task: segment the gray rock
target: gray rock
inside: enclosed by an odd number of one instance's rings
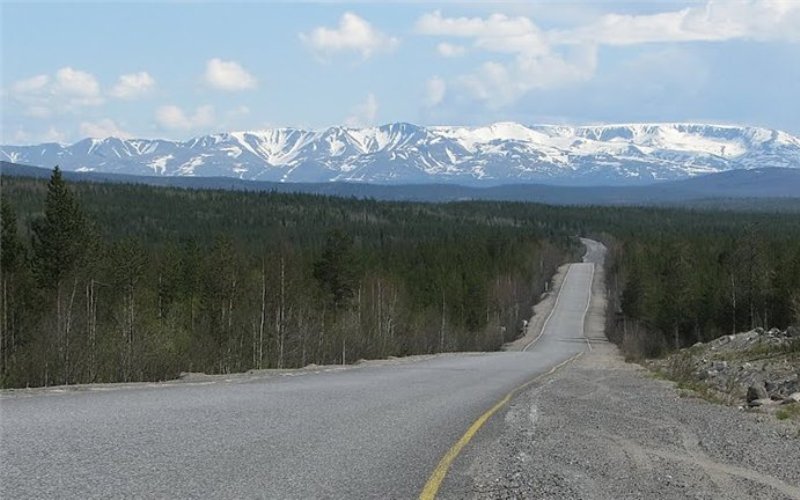
[[[800,328],[792,326],[791,326],[787,329],[786,334],[786,336],[792,338],[800,338]]]
[[[772,400],[768,398],[758,398],[760,399],[755,399],[751,401],[748,401],[748,406],[753,407],[757,407],[769,405],[774,404],[773,400]]]
[[[715,369],[719,371],[724,370],[728,368],[728,363],[725,361],[716,361],[712,363],[712,368]]]
[[[748,403],[758,400],[768,400],[769,396],[764,386],[762,385],[753,385],[748,388],[746,398]]]
[[[800,403],[800,392],[797,392],[792,394],[785,398],[782,402],[782,404],[787,404]]]

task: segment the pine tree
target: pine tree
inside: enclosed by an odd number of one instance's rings
[[[44,217],[33,221],[33,245],[34,261],[37,278],[41,287],[47,289],[57,289],[67,275],[73,271],[80,261],[84,247],[82,239],[85,235],[85,221],[79,205],[63,180],[60,169],[56,166],[49,181],[45,205]]]
[[[0,281],[2,281],[2,290],[0,296],[2,303],[2,318],[0,318],[0,379],[8,372],[9,357],[16,344],[14,332],[13,308],[11,302],[15,295],[12,281],[24,258],[24,249],[17,235],[17,220],[13,208],[5,197],[0,202]]]
[[[41,288],[55,295],[55,342],[59,355],[58,361],[61,369],[61,382],[66,383],[70,382],[70,334],[73,310],[78,282],[75,272],[85,254],[85,220],[77,202],[63,180],[60,169],[55,167],[48,185],[44,217],[34,221],[32,226],[33,234],[32,242],[35,274]],[[50,371],[49,363],[45,362],[45,372],[43,378],[46,384],[55,379]],[[71,287],[64,286],[71,276]]]
[[[320,259],[314,263],[314,277],[329,297],[335,307],[340,308],[355,296],[355,292],[358,287],[357,281],[359,276],[358,267],[355,257],[352,238],[341,231],[334,231],[329,234]]]

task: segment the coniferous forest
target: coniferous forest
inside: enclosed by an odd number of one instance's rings
[[[2,177],[2,268],[0,381],[4,387],[170,379],[184,372],[227,373],[259,369],[353,362],[363,358],[470,350],[491,350],[516,337],[557,266],[581,255],[577,234],[603,240],[609,248],[605,277],[610,294],[607,334],[630,353],[654,357],[674,348],[756,326],[783,327],[800,320],[800,216],[794,214],[725,212],[623,207],[555,207],[525,203],[469,202],[438,204],[388,202],[294,194],[192,190],[116,184],[66,183],[56,168],[50,180]]]

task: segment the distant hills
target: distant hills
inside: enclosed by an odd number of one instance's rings
[[[314,183],[284,183],[251,181],[221,177],[170,177],[125,175],[90,172],[63,172],[66,179],[74,181],[129,183],[195,189],[214,189],[304,193],[398,201],[441,202],[467,200],[521,201],[565,205],[673,205],[751,208],[800,209],[800,169],[777,168],[745,169],[706,175],[678,181],[665,182],[642,186],[558,186],[538,184],[519,184],[483,187],[437,184],[384,185],[342,182]],[[50,176],[50,169],[0,162],[0,168],[4,176],[46,178]]]
[[[524,183],[583,186],[608,185],[642,185],[740,169],[800,168],[800,139],[787,133],[766,128],[682,123],[609,125],[577,127],[498,123],[483,127],[424,127],[403,122],[368,128],[332,127],[318,131],[287,128],[213,134],[182,141],[155,139],[86,139],[67,145],[51,143],[26,146],[0,145],[0,160],[49,167],[58,164],[64,170],[167,177],[227,177],[244,180],[298,183],[352,182],[393,185],[424,184],[453,184],[485,187]]]

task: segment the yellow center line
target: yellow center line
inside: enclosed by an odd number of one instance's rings
[[[436,496],[446,475],[455,459],[485,423],[500,409],[505,405],[519,392],[536,382],[552,374],[560,368],[580,357],[584,352],[580,352],[552,368],[546,373],[538,375],[515,388],[507,394],[491,408],[478,418],[442,458],[426,483],[419,497],[420,500],[433,500]]]

